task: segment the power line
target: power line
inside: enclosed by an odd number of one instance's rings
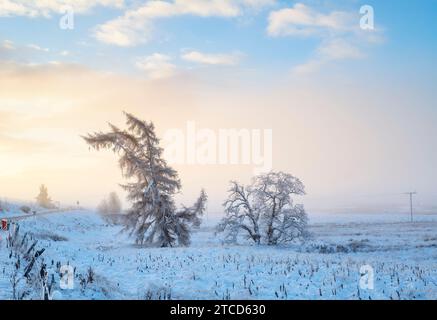
[[[408,192],[404,194],[411,196],[410,197],[410,210],[411,218],[411,222],[413,222],[413,195],[415,195],[418,193],[416,192]]]

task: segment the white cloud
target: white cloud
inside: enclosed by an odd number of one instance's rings
[[[7,50],[15,50],[15,46],[13,42],[9,40],[5,40],[1,43],[0,48],[0,49]]]
[[[347,41],[343,39],[333,39],[322,44],[318,49],[318,54],[324,57],[329,60],[346,59],[359,59],[364,57],[364,55],[359,48],[353,45]]]
[[[311,59],[305,63],[295,67],[293,71],[298,74],[315,72],[328,63],[334,61],[348,59],[359,59],[365,57],[364,51],[366,46],[382,42],[380,30],[361,30],[359,26],[360,18],[359,11],[355,12],[335,11],[326,13],[320,12],[302,3],[297,3],[291,8],[286,8],[270,12],[267,30],[268,35],[275,37],[315,37],[321,39],[321,42]]]
[[[353,59],[357,59],[364,58],[365,54],[357,47],[351,44],[347,41],[342,39],[334,39],[336,38],[323,42],[318,48],[315,57],[304,63],[295,67],[293,70],[294,73],[300,75],[313,73],[321,69],[325,65],[330,62],[337,60]]]
[[[140,58],[135,63],[136,67],[145,72],[150,79],[162,79],[171,77],[175,75],[177,70],[175,65],[171,63],[171,57],[158,53],[156,53],[149,56]]]
[[[32,49],[38,51],[48,52],[51,51],[47,48],[43,48],[37,45],[34,44],[30,44],[26,46],[30,49]]]
[[[237,65],[240,61],[243,56],[241,53],[221,54],[223,53],[217,54],[204,53],[197,51],[191,51],[183,54],[182,57],[184,60],[197,63],[211,65]]]
[[[269,22],[267,30],[269,35],[274,36],[306,36],[319,35],[327,31],[336,32],[340,32],[351,31],[354,27],[354,15],[346,12],[336,11],[326,14],[320,13],[309,7],[301,3],[297,3],[293,8],[286,8],[271,12],[269,16]]]
[[[35,17],[43,16],[44,17],[49,17],[53,14],[59,14],[64,13],[66,8],[72,8],[75,13],[84,13],[90,11],[93,7],[100,6],[117,7],[121,8],[124,4],[124,0],[49,0],[39,1],[17,0],[0,0],[0,17],[20,16]]]
[[[251,8],[258,9],[265,7],[272,6],[278,2],[275,0],[243,0],[242,3],[247,6]]]
[[[28,61],[32,58],[38,56],[44,57],[43,53],[44,54],[48,54],[50,50],[47,48],[43,48],[35,44],[31,44],[25,45],[17,44],[9,40],[3,40],[0,44],[0,61],[19,61],[23,62]]]
[[[152,37],[152,30],[151,26],[154,19],[167,18],[184,15],[191,15],[203,17],[217,17],[230,18],[242,15],[245,9],[258,9],[273,4],[275,0],[192,0],[188,1],[184,0],[173,0],[169,1],[159,0],[151,0],[137,8],[126,11],[123,15],[98,26],[95,30],[94,35],[99,41],[120,46],[132,46],[146,42]]]
[[[293,68],[293,73],[297,75],[303,75],[313,73],[320,69],[323,66],[324,62],[320,60],[312,59],[314,60],[310,60],[305,63],[298,65],[297,66]]]
[[[151,38],[150,24],[149,22],[138,17],[134,14],[128,13],[121,17],[117,18],[97,27],[94,32],[94,37],[98,40],[105,43],[126,47],[136,45],[147,41]]]

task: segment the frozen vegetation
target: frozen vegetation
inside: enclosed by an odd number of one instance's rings
[[[8,248],[7,232],[0,231],[0,299],[43,299],[43,286],[50,290],[50,297],[56,299],[437,299],[437,215],[416,215],[416,222],[409,224],[407,215],[309,215],[311,236],[305,243],[295,242],[280,246],[244,244],[226,245],[215,231],[219,218],[207,218],[199,229],[193,230],[191,247],[169,247],[165,248],[136,246],[120,226],[114,225],[100,215],[90,211],[72,211],[60,213],[32,216],[19,222],[19,238],[14,247],[19,247],[21,242],[28,243],[18,249]],[[366,265],[372,267],[374,272],[374,289],[360,288],[360,269]],[[72,267],[74,282],[72,287],[61,289],[61,274],[67,264]],[[42,252],[28,279],[22,278],[35,252]],[[26,251],[35,243],[35,247],[26,258]],[[45,282],[40,281],[42,264]],[[17,255],[21,260],[17,268]]]

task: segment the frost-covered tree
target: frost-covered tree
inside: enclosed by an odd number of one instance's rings
[[[236,182],[232,181],[228,199],[224,202],[225,212],[226,215],[217,228],[218,232],[225,232],[227,240],[236,241],[239,234],[243,233],[246,237],[257,244],[264,243],[268,245],[275,245],[292,241],[297,238],[306,236],[308,218],[303,206],[294,204],[292,197],[294,195],[305,195],[305,188],[301,181],[297,178],[289,174],[281,172],[271,172],[267,174],[256,176],[253,180],[251,185],[246,187],[240,185]]]
[[[40,206],[47,209],[51,209],[55,207],[53,203],[51,198],[49,197],[47,188],[44,184],[40,186],[40,190],[38,196],[36,197],[37,203]]]
[[[108,213],[111,214],[120,214],[122,210],[122,206],[121,201],[116,192],[111,192],[108,197]]]
[[[103,215],[109,214],[108,213],[108,202],[106,198],[106,196],[100,203],[97,208],[98,213],[102,214]]]
[[[117,194],[118,193],[112,192],[107,196],[109,197],[105,198],[104,198],[97,208],[98,212],[102,214],[120,214],[122,210],[122,207],[120,199]]]
[[[299,204],[294,205],[292,195],[305,195],[305,188],[302,182],[297,178],[289,174],[281,172],[271,172],[267,174],[258,176],[254,181],[252,188],[253,188],[256,201],[261,213],[261,223],[265,236],[265,240],[268,245],[274,245],[291,241],[298,237],[305,236],[307,232],[307,226],[308,218],[303,206]]]
[[[188,222],[194,227],[199,227],[201,223],[202,222],[201,217],[206,210],[206,205],[208,197],[204,189],[202,189],[199,197],[192,207],[187,207],[183,206],[183,208],[177,212],[177,217],[182,220]]]
[[[228,191],[229,195],[227,200],[224,203],[226,217],[221,222],[217,228],[217,232],[226,232],[226,240],[236,243],[238,235],[243,231],[245,238],[249,239],[259,245],[261,240],[260,225],[260,210],[256,207],[256,203],[253,200],[253,191],[251,187],[247,187],[240,185],[235,181],[231,181],[231,186]]]
[[[127,226],[135,237],[137,244],[152,244],[164,247],[176,245],[189,245],[191,226],[199,224],[199,220],[205,209],[206,196],[203,190],[195,206],[177,210],[174,200],[174,195],[180,190],[181,186],[177,172],[166,163],[162,156],[163,149],[159,147],[159,140],[156,135],[153,123],[148,123],[137,118],[131,114],[125,113],[127,120],[127,130],[122,130],[109,123],[111,131],[106,133],[98,132],[84,137],[87,143],[97,150],[108,148],[120,156],[119,165],[125,178],[135,180],[121,186],[128,192],[128,198],[132,203],[132,207],[128,210]]]

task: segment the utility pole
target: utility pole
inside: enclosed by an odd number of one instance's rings
[[[406,192],[408,193],[404,193],[410,196],[410,210],[411,218],[411,222],[413,222],[413,195],[415,195],[418,193],[416,192]]]

